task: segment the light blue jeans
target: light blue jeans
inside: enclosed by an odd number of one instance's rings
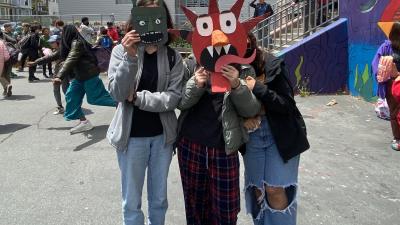
[[[267,120],[264,116],[261,123],[261,127],[254,132],[250,133],[250,137],[249,141],[246,145],[246,152],[243,157],[245,169],[245,192],[246,206],[248,213],[252,215],[255,225],[295,225],[296,223],[298,176],[298,169],[300,156],[297,156],[285,163],[280,155]],[[270,207],[267,200],[266,185],[270,187],[280,187],[285,188],[288,201],[288,205],[286,209],[282,210],[277,210]],[[263,192],[263,200],[257,204],[257,197],[255,197],[255,188]]]
[[[147,177],[148,221],[148,225],[163,225],[165,222],[165,215],[168,207],[167,194],[167,179],[170,165],[172,158],[173,150],[171,145],[166,146],[164,142],[164,135],[158,135],[160,136],[141,138],[131,138],[126,152],[118,151],[117,153],[119,166],[121,171],[122,189],[122,198],[123,220],[123,225],[144,225],[144,214],[141,208],[142,192],[146,170],[147,167]]]

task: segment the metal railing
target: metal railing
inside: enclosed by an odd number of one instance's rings
[[[339,0],[306,0],[302,3],[296,4],[289,4],[277,11],[271,16],[258,24],[257,28],[252,31],[257,37],[260,46],[266,49],[273,50],[279,50],[300,39],[309,35],[313,32],[322,27],[339,18]]]

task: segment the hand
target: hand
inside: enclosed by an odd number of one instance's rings
[[[222,74],[229,82],[231,86],[231,88],[235,89],[239,87],[240,85],[239,75],[239,71],[234,67],[229,65],[226,65],[221,68]]]
[[[260,116],[255,116],[257,117],[249,118],[245,119],[244,123],[244,127],[249,131],[253,131],[258,129],[258,127],[259,129],[261,124],[261,120]]]
[[[209,72],[207,72],[203,66],[196,71],[194,77],[195,75],[195,82],[197,87],[200,88],[204,88],[209,78]]]
[[[382,56],[380,59],[380,61],[378,67],[378,71],[377,78],[378,82],[384,82],[388,80],[389,80],[393,73],[393,57],[391,56]]]
[[[134,103],[136,100],[137,96],[136,92],[134,92],[131,94],[130,95],[127,100],[129,101],[127,102],[131,102]]]
[[[141,40],[139,34],[134,30],[131,31],[125,35],[121,42],[124,48],[128,55],[132,57],[136,57],[137,53],[137,42],[138,44]]]
[[[249,76],[247,77],[246,78],[246,84],[250,91],[253,91],[254,87],[255,87],[256,81],[253,77]]]
[[[61,82],[62,82],[60,78],[56,78],[52,79],[53,84],[57,85],[55,84],[61,84]]]
[[[34,62],[30,61],[28,63],[27,61],[27,66],[30,67],[34,66]]]

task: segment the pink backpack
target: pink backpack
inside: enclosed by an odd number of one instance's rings
[[[0,40],[0,53],[4,59],[4,62],[6,62],[10,59],[10,55],[4,42]]]

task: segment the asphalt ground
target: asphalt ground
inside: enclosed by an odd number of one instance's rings
[[[27,83],[27,73],[21,73],[18,78],[12,80],[15,95],[8,99],[0,99],[0,225],[106,225],[121,224],[120,176],[115,151],[105,139],[106,130],[114,112],[114,108],[91,106],[85,102],[83,106],[88,118],[95,125],[95,129],[84,134],[70,135],[68,130],[77,124],[65,121],[61,116],[52,114],[56,107],[51,84],[48,79],[35,83]],[[391,134],[389,122],[376,118],[371,104],[350,96],[311,96],[304,98],[297,98],[298,105],[304,116],[307,124],[311,149],[302,155],[300,167],[298,225],[400,225],[400,153],[390,150]],[[185,214],[177,158],[174,157],[170,168],[168,192],[169,204],[166,221],[167,225],[185,225]],[[244,201],[242,192],[242,210],[239,215],[238,224],[252,224],[250,217],[245,212]],[[334,97],[339,104],[331,107],[325,105]],[[143,196],[143,209],[147,215],[146,192]],[[243,188],[243,170],[240,184]]]

